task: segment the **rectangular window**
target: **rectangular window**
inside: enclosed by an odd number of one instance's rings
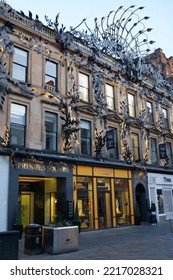
[[[129,116],[132,117],[136,117],[135,102],[135,96],[132,94],[128,93],[128,104]]]
[[[172,147],[171,143],[167,142],[166,145],[167,150],[167,154],[169,161],[169,166],[172,166],[173,165],[172,152]]]
[[[131,138],[132,142],[132,150],[133,160],[138,160],[140,158],[139,147],[139,139],[137,134],[133,133],[132,134]]]
[[[26,117],[26,108],[25,106],[13,103],[11,105],[10,128],[10,134],[11,144],[13,145],[24,146],[25,144],[25,135]]]
[[[28,52],[15,47],[14,48],[13,62],[12,73],[12,78],[16,79],[17,80],[26,82],[27,81],[27,77],[28,57]]]
[[[159,215],[160,214],[164,214],[164,210],[163,197],[162,190],[161,189],[157,189],[157,196],[158,210]]]
[[[79,73],[79,98],[87,102],[89,101],[89,79],[88,75],[82,74],[84,73]]]
[[[164,117],[164,128],[167,129],[169,128],[168,113],[167,109],[162,108],[163,113]]]
[[[81,154],[87,155],[91,155],[91,123],[89,121],[81,120],[81,126],[80,124],[81,130]]]
[[[94,216],[93,209],[94,211],[93,202],[93,195],[92,178],[86,177],[77,177],[76,189],[77,195],[77,200],[78,208],[79,218],[81,222],[81,230],[90,230],[94,229]]]
[[[106,84],[106,97],[107,105],[108,109],[114,110],[115,109],[114,96],[114,87],[108,84]]]
[[[56,151],[57,149],[57,115],[53,113],[47,112],[45,112],[45,149],[48,150]]]
[[[153,113],[153,106],[151,102],[147,102],[147,117],[150,124],[153,124],[154,120]]]
[[[115,205],[116,221],[117,225],[121,226],[122,225],[126,225],[131,223],[130,214],[130,208],[129,189],[129,180],[125,179],[124,179],[119,178],[115,179]]]
[[[157,146],[156,139],[152,138],[151,138],[150,142],[151,140],[151,161],[155,163],[156,162],[158,161],[157,150]]]
[[[45,73],[45,88],[48,90],[52,92],[57,91],[57,64],[50,61],[46,60]]]
[[[113,142],[114,146],[113,148],[108,150],[109,154],[109,157],[113,159],[118,159],[118,144],[117,129],[115,128],[110,128],[108,129],[112,130],[113,134]]]

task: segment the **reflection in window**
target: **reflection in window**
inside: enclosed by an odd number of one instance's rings
[[[117,128],[110,128],[108,129],[112,130],[113,134],[113,140],[114,148],[108,150],[109,154],[109,157],[113,159],[118,159],[118,139],[117,132]]]
[[[117,225],[131,224],[130,223],[130,212],[129,193],[129,183],[127,179],[115,179],[115,208],[116,213]]]
[[[164,214],[164,211],[163,198],[162,190],[161,189],[157,189],[157,195],[158,209],[158,213],[160,214]]]
[[[45,79],[46,89],[50,91],[56,91],[57,89],[57,64],[49,61],[47,59],[46,64],[45,75]]]
[[[97,187],[98,205],[98,221],[99,229],[104,228],[108,228],[112,226],[112,222],[111,207],[111,202],[110,183],[110,179],[108,178],[97,178]]]
[[[81,126],[80,124],[81,130],[81,153],[87,155],[91,155],[91,123],[89,121],[81,120]]]
[[[50,150],[56,150],[57,148],[57,115],[53,113],[47,112],[45,112],[45,149]]]
[[[114,110],[115,109],[114,102],[114,87],[108,84],[106,84],[106,97],[107,105],[108,109]]]
[[[82,74],[84,73],[79,73],[79,98],[83,100],[88,102],[89,100],[89,79],[88,75]]]
[[[139,155],[139,143],[138,134],[133,133],[131,134],[132,146],[132,150],[133,160],[138,160],[140,156]]]
[[[81,230],[92,230],[93,228],[93,206],[92,187],[92,180],[91,178],[81,177],[77,177],[76,189],[77,193],[77,200],[79,213],[79,217],[81,222]]]
[[[168,110],[164,108],[162,108],[162,110],[164,118],[164,128],[168,129],[169,127],[168,114]]]
[[[135,96],[134,95],[129,93],[128,96],[128,104],[129,116],[132,117],[136,117],[135,102]]]
[[[25,51],[15,47],[14,49],[13,62],[12,78],[22,81],[26,82],[27,80],[27,69],[28,57],[28,53]]]
[[[170,212],[172,212],[173,211],[172,198],[172,193],[171,189],[163,189],[163,196],[164,200],[163,198],[164,207],[164,211],[165,213]]]
[[[153,163],[158,161],[157,152],[157,148],[156,139],[152,138],[151,138],[150,142],[151,140],[151,160]]]
[[[171,143],[167,142],[166,145],[167,150],[167,154],[169,161],[169,166],[172,166],[173,164],[172,151],[172,147]]]
[[[152,124],[154,122],[153,111],[153,106],[151,102],[147,102],[147,115],[149,123]]]
[[[26,112],[26,108],[25,106],[13,103],[11,105],[10,131],[10,134],[11,144],[15,145],[24,146],[25,144],[25,130]]]

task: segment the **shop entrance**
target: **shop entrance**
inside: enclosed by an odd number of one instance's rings
[[[110,187],[110,183],[109,179],[97,179],[97,187],[98,193],[97,191],[98,201],[98,221],[99,229],[106,228],[108,228],[112,226],[112,222],[111,207],[111,202]]]
[[[31,219],[30,215],[31,211],[31,194],[30,192],[26,192],[22,194],[21,195],[21,206],[22,204],[21,211],[22,223],[23,227],[25,227],[29,224]]]
[[[111,227],[111,221],[110,216],[111,212],[110,208],[110,204],[108,204],[108,201],[110,201],[110,192],[100,191],[98,193],[98,215],[99,225],[99,229]]]
[[[142,184],[138,184],[136,187],[136,202],[138,203],[139,207],[140,214],[141,220],[142,222],[146,222],[147,220],[147,211],[146,194],[144,186]]]
[[[57,202],[58,198],[58,190],[60,191],[62,197],[62,188],[59,186],[65,186],[65,178],[61,178],[59,179],[55,178],[39,177],[30,177],[21,176],[19,179],[19,192],[21,203],[21,215],[22,223],[25,228],[29,223],[34,223],[43,225],[52,223],[56,222],[59,206]]]

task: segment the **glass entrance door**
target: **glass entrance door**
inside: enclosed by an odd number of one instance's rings
[[[26,227],[30,222],[30,210],[31,198],[31,194],[22,194],[21,197],[21,215],[22,223],[23,227]]]
[[[98,179],[97,180],[97,187],[98,193],[97,191],[98,201],[98,221],[99,229],[108,228],[112,226],[112,222],[111,207],[111,202],[110,183],[110,179],[100,178]]]

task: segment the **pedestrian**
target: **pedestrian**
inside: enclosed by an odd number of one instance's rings
[[[151,221],[152,225],[156,225],[157,223],[156,211],[156,207],[154,202],[151,202]]]

